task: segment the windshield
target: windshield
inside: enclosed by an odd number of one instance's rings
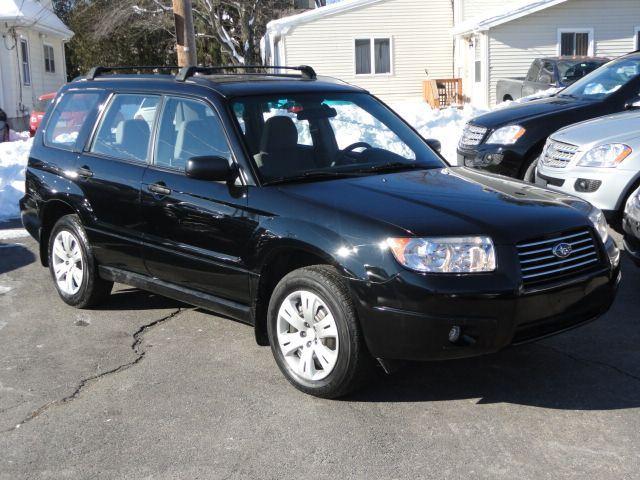
[[[623,58],[610,62],[595,70],[562,91],[559,95],[594,100],[605,98],[618,90],[627,83],[640,74],[640,57],[633,57],[629,58]]]
[[[593,71],[605,63],[605,60],[590,60],[588,61],[572,60],[566,61],[559,61],[557,65],[560,79],[563,84],[570,85]]]
[[[245,97],[234,100],[232,106],[248,149],[265,183],[326,176],[357,175],[383,171],[387,169],[440,168],[445,166],[444,162],[432,151],[418,135],[394,114],[368,94],[360,93],[315,93],[301,94]]]

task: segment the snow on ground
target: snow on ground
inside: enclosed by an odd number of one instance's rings
[[[13,138],[25,138],[27,139],[0,143],[0,221],[19,217],[18,201],[24,195],[25,167],[27,163],[29,152],[32,144],[32,140],[27,133],[26,136],[19,134]]]
[[[456,165],[457,161],[456,147],[466,123],[472,118],[486,112],[468,105],[461,109],[453,107],[442,109],[432,109],[425,101],[404,101],[392,103],[390,106],[410,124],[425,138],[433,138],[439,140],[442,145],[441,153],[451,164]]]

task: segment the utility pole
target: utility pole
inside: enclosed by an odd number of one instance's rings
[[[178,65],[180,67],[197,65],[197,57],[191,0],[173,0],[173,8],[176,33],[176,40]]]

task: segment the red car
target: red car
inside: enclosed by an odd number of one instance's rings
[[[52,93],[48,93],[40,96],[34,106],[33,110],[30,115],[29,131],[32,138],[35,134],[35,133],[41,122],[45,112],[51,102],[52,102],[56,95],[56,91]]]

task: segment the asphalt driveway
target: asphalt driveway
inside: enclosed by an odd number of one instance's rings
[[[640,477],[640,271],[625,258],[621,293],[610,314],[587,326],[543,341],[482,358],[442,363],[412,364],[392,376],[381,376],[368,389],[341,401],[318,400],[295,391],[280,374],[268,348],[256,346],[251,328],[161,297],[119,285],[109,303],[96,310],[76,310],[60,302],[46,270],[38,264],[36,242],[26,237],[0,240],[0,479],[174,478],[178,479],[231,478],[273,479],[290,478],[466,478],[508,479],[521,478],[570,478],[625,479]]]

